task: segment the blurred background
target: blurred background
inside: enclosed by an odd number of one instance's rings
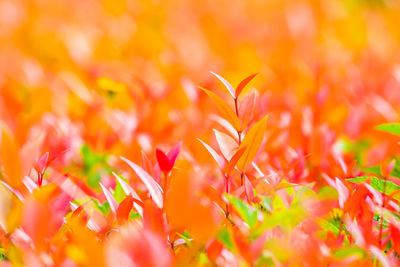
[[[243,1],[190,1],[186,0],[150,1],[117,0],[87,1],[1,0],[0,5],[0,119],[13,133],[21,145],[41,131],[46,131],[45,151],[69,151],[63,155],[68,161],[84,143],[96,150],[138,158],[141,150],[151,154],[154,146],[162,144],[172,145],[181,140],[192,154],[199,155],[198,161],[206,160],[197,152],[204,151],[194,137],[210,139],[211,127],[218,127],[212,114],[219,113],[206,95],[198,89],[199,85],[212,90],[229,101],[226,92],[210,71],[218,73],[236,86],[240,80],[255,72],[261,72],[251,84],[258,92],[254,118],[270,113],[266,152],[279,152],[284,143],[305,154],[314,151],[316,165],[321,164],[321,154],[335,144],[342,148],[351,147],[353,152],[371,148],[371,156],[360,156],[363,163],[375,163],[397,149],[384,142],[388,137],[375,132],[374,127],[379,123],[398,121],[400,97],[400,29],[398,25],[400,1],[381,0]],[[271,161],[266,154],[261,160]],[[375,144],[379,149],[373,150]]]

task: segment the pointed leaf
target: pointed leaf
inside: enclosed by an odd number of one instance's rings
[[[113,172],[112,174],[114,175],[118,182],[121,186],[126,195],[131,195],[135,201],[134,206],[140,215],[143,217],[143,207],[142,209],[143,203],[141,199],[129,184],[122,179],[115,173]]]
[[[245,191],[248,202],[252,202],[254,199],[254,194],[253,187],[251,183],[247,177],[248,176],[244,175],[244,181]]]
[[[217,154],[213,148],[212,148],[207,144],[201,140],[200,139],[196,139],[199,140],[208,151],[217,163],[220,168],[223,169],[225,164],[225,162],[223,158]]]
[[[117,214],[117,219],[121,224],[121,222],[125,222],[128,220],[129,214],[133,206],[133,197],[130,195],[128,195],[120,204],[117,210],[116,216]]]
[[[224,171],[226,174],[230,174],[230,173],[234,168],[238,161],[242,156],[246,149],[246,147],[242,147],[236,152],[228,163],[229,164],[226,164]]]
[[[240,148],[247,147],[245,152],[239,160],[237,166],[241,172],[245,172],[251,164],[258,152],[260,146],[262,142],[266,128],[266,124],[268,115],[266,115],[263,119],[253,125],[244,138],[242,144],[241,142]]]
[[[231,161],[230,160],[238,148],[238,144],[237,143],[233,138],[226,134],[218,131],[219,130],[214,129],[214,131],[220,150],[224,156],[227,161]]]
[[[231,108],[224,100],[214,93],[204,88],[200,87],[200,89],[204,91],[212,100],[217,106],[223,117],[225,117],[228,121],[237,131],[240,130],[240,123],[238,118],[234,112]]]
[[[144,170],[139,166],[127,159],[123,157],[120,157],[123,161],[127,163],[146,186],[154,202],[159,208],[163,208],[163,202],[162,189],[158,183]]]
[[[237,99],[238,98],[246,85],[257,75],[260,73],[255,73],[251,75],[246,78],[240,82],[236,89],[235,95]]]
[[[172,165],[174,165],[179,154],[181,148],[182,142],[181,140],[178,144],[177,144],[172,148],[170,150],[167,154],[167,156]]]
[[[376,127],[377,130],[379,130],[390,133],[397,135],[400,135],[400,123],[384,123],[386,124],[382,124]]]
[[[256,101],[256,97],[257,95],[255,90],[245,97],[241,103],[239,105],[239,117],[241,125],[241,131],[243,131],[246,127],[253,114],[254,109]]]
[[[235,91],[232,85],[224,78],[217,74],[213,72],[210,73],[212,74],[218,78],[224,85],[225,87],[232,96],[234,99],[235,97]]]
[[[169,173],[173,166],[170,161],[166,154],[164,152],[157,148],[156,151],[156,155],[158,163],[160,168],[164,173]]]
[[[102,189],[108,203],[109,203],[111,211],[112,211],[115,216],[117,211],[118,205],[118,204],[113,196],[110,191],[106,188],[104,186],[101,182],[100,184],[101,188]]]

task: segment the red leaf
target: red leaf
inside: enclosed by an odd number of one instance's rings
[[[47,152],[41,156],[36,162],[35,164],[35,168],[38,173],[43,173],[46,168],[48,163],[49,153],[50,152]]]
[[[255,73],[251,75],[246,78],[240,82],[236,89],[235,96],[237,98],[238,98],[245,86],[257,75],[259,74],[257,73]]]
[[[161,170],[165,173],[166,173],[170,172],[173,166],[170,161],[166,154],[164,152],[157,148],[156,150],[156,154],[157,160]]]
[[[133,197],[129,194],[120,204],[117,210],[117,219],[119,223],[125,222],[128,220],[129,214],[133,206]]]
[[[171,164],[174,165],[179,154],[181,148],[182,142],[183,141],[181,141],[172,148],[170,150],[167,154],[167,156]]]

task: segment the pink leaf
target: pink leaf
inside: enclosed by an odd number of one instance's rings
[[[169,159],[172,165],[174,165],[179,154],[181,148],[182,142],[181,140],[180,142],[170,149],[170,150],[167,154],[167,156]]]
[[[235,91],[232,85],[225,79],[219,75],[213,72],[210,73],[212,74],[218,78],[225,86],[228,91],[232,96],[234,99],[235,97]]]
[[[106,188],[104,186],[101,182],[100,185],[106,198],[106,199],[110,206],[110,208],[115,216],[118,208],[118,204],[113,196],[110,191]]]
[[[251,202],[254,200],[254,194],[253,187],[251,183],[248,179],[246,175],[244,177],[244,183],[246,195],[248,201]]]
[[[212,156],[217,163],[220,168],[223,169],[225,165],[225,162],[223,158],[217,154],[213,148],[212,148],[207,144],[201,140],[200,139],[196,139],[200,141]]]
[[[233,138],[226,134],[218,131],[219,130],[214,129],[214,131],[220,150],[224,156],[227,161],[230,161],[232,157],[235,153],[238,148],[238,144],[237,143]]]
[[[149,192],[153,200],[158,207],[161,208],[163,207],[163,198],[162,193],[163,191],[159,184],[143,169],[139,166],[127,159],[123,157],[120,157],[123,161],[127,163],[145,185]]]

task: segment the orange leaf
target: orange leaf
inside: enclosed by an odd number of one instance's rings
[[[228,174],[232,171],[236,164],[243,154],[245,152],[246,148],[247,147],[242,147],[235,153],[231,159],[228,164],[226,164],[224,172]]]
[[[214,93],[204,88],[200,87],[200,89],[204,91],[212,100],[217,106],[219,110],[222,114],[237,131],[241,130],[240,129],[240,123],[238,118],[234,112],[231,108],[224,100]]]
[[[240,148],[247,147],[245,152],[239,160],[237,166],[241,172],[245,172],[252,162],[257,154],[260,146],[263,139],[266,128],[266,123],[268,115],[266,115],[263,119],[254,124],[250,130],[249,130],[244,138],[242,144],[241,142]]]
[[[19,155],[19,151],[18,146],[15,141],[10,132],[4,127],[2,127],[1,135],[0,154],[2,163],[4,167],[4,171],[6,175],[6,182],[14,188],[18,188],[22,183],[22,166]]]
[[[260,73],[255,73],[251,75],[246,78],[240,82],[236,89],[235,95],[237,99],[238,98],[244,88],[255,76],[259,74]]]

